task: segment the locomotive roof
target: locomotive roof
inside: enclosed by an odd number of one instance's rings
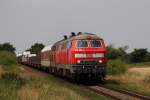
[[[95,34],[89,33],[83,33],[75,36],[69,37],[71,38],[61,40],[55,43],[54,45],[58,44],[58,43],[67,41],[71,40],[82,39],[89,39],[87,38],[96,39],[102,39],[100,37]]]
[[[47,45],[49,46],[44,47],[41,52],[45,52],[51,50],[52,45]]]
[[[94,34],[88,33],[84,33],[79,35],[78,35],[71,38],[70,37],[71,40],[76,39],[86,39],[90,38],[93,39],[101,39],[101,38]]]

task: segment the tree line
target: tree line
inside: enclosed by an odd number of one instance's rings
[[[40,43],[36,43],[34,44],[28,49],[25,51],[29,51],[33,54],[39,54],[41,51],[45,46],[44,44]],[[6,43],[0,44],[0,51],[5,51],[13,53],[15,53],[16,49],[11,43],[7,42]]]
[[[39,54],[41,51],[45,46],[44,44],[40,43],[36,43],[32,45],[31,46],[31,47],[25,51],[29,51],[33,54]]]
[[[128,46],[124,46],[122,47],[116,48],[112,45],[108,45],[110,46],[107,46],[107,59],[110,60],[120,59],[128,63],[135,63],[146,62],[150,61],[150,53],[147,48],[138,48],[137,50],[137,48],[132,51],[133,52],[127,53],[127,49],[129,48]]]
[[[15,53],[16,48],[10,43],[2,43],[4,44],[0,44],[0,51],[6,51],[10,52]]]

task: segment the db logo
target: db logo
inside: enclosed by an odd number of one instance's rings
[[[92,57],[92,54],[86,54],[86,57]]]

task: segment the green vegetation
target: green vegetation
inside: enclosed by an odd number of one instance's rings
[[[150,51],[148,54],[148,59],[150,62]]]
[[[11,45],[8,43],[3,43],[5,44],[0,44],[0,99],[5,100],[47,100],[51,99],[68,100],[88,100],[86,99],[93,100],[104,100],[109,99],[102,96],[100,96],[80,85],[72,84],[63,80],[59,79],[56,78],[50,75],[42,74],[41,72],[32,70],[16,64],[15,48]],[[135,70],[136,69],[130,71],[130,69],[135,67],[136,66],[138,68],[150,66],[150,52],[147,51],[147,49],[135,49],[133,52],[129,53],[126,52],[128,46],[126,46],[118,48],[113,48],[115,47],[111,45],[107,47],[108,52],[107,56],[108,60],[107,71],[108,77],[106,85],[111,86],[109,87],[124,89],[143,94],[148,95],[150,96],[150,76],[149,72],[145,72],[148,70],[143,69],[144,72],[139,72]],[[28,50],[32,53],[38,54],[44,47],[44,45],[39,43],[35,43],[37,44],[32,45],[30,49]],[[142,71],[142,69],[139,70]],[[144,74],[147,73],[149,74]]]
[[[3,43],[5,44],[0,44],[0,51],[6,51],[10,52],[15,53],[15,49],[16,50],[14,46],[12,44],[8,43]]]
[[[127,67],[124,61],[123,61],[119,59],[115,60],[109,60],[107,64],[107,74],[112,75],[116,75],[125,73],[127,71]]]
[[[150,64],[149,62],[145,62],[145,63],[127,64],[124,65],[128,66],[126,71],[123,73],[117,74],[119,75],[114,74],[110,74],[107,76],[107,80],[105,85],[109,86],[113,88],[126,90],[134,92],[145,95],[150,96],[150,83],[149,85],[150,81]],[[109,70],[112,68],[107,69]],[[115,62],[114,60],[113,63]]]
[[[24,80],[20,75],[21,71],[22,72],[20,68],[18,67],[16,67],[16,57],[14,53],[6,51],[0,51],[0,100],[20,100],[18,94],[18,92],[17,91],[22,88],[20,87],[23,86],[24,82]]]
[[[93,92],[87,89],[86,88],[86,87],[73,84],[71,84],[66,81],[59,79],[56,78],[50,75],[46,76],[42,74],[39,75],[38,74],[27,76],[30,77],[28,84],[23,87],[22,88],[19,92],[20,95],[22,100],[40,100],[57,100],[55,99],[62,100],[88,100],[86,99],[93,100],[105,100],[108,99],[102,96],[99,96]],[[32,73],[34,73],[33,71]]]
[[[3,73],[1,76],[1,78],[9,81],[15,81],[21,84],[22,82],[23,84],[23,80],[24,81],[22,77],[20,77],[20,75],[16,73],[12,72],[5,72],[7,73]]]
[[[149,84],[150,82],[150,75],[148,76],[144,79],[145,82]]]
[[[141,49],[136,49],[130,53],[127,53],[126,50],[127,47],[113,48],[115,47],[111,45],[107,47],[108,52],[107,57],[108,61],[107,66],[107,80],[105,85],[109,86],[113,88],[126,90],[139,93],[141,94],[150,96],[150,72],[150,53],[147,49],[139,48]]]
[[[16,57],[14,53],[15,52],[11,52],[8,50],[2,51],[4,48],[0,50],[0,100],[59,100],[88,100],[107,100],[109,99],[103,96],[100,96],[93,92],[87,89],[86,88],[86,87],[73,84],[72,84],[60,79],[58,79],[50,75],[44,74],[38,71],[35,71],[29,68],[25,69],[24,68],[23,66],[20,66],[16,64]],[[35,45],[31,47],[32,53],[37,53],[44,47],[40,44],[35,44]]]
[[[68,82],[61,79],[56,78],[53,76],[43,73],[39,71],[33,70],[29,68],[23,67],[25,66],[19,66],[17,65],[12,68],[16,68],[10,72],[8,65],[4,67],[0,66],[1,69],[2,67],[3,71],[0,71],[0,77],[1,75],[0,82],[0,99],[3,100],[88,100],[109,100],[109,99],[103,96],[100,96],[96,94],[96,93],[89,90],[85,87],[81,85],[72,84]],[[15,74],[19,72],[17,71],[21,71],[20,72],[19,74]],[[16,71],[18,72],[15,72]]]
[[[17,92],[18,92],[19,89],[21,89],[21,85],[19,81],[11,80],[4,79],[0,79],[0,100],[20,100]]]
[[[11,65],[16,64],[16,58],[15,54],[7,51],[0,51],[0,64],[5,65]]]
[[[130,62],[136,63],[141,62],[145,62],[149,61],[149,59],[148,55],[149,57],[147,49],[135,49],[134,51],[130,53]]]
[[[39,54],[44,47],[45,47],[44,44],[40,43],[35,43],[35,44],[31,46],[32,47],[25,51],[29,51],[33,54]]]
[[[119,59],[123,59],[124,61],[127,56],[128,56],[126,51],[128,48],[128,46],[127,46],[116,48],[112,45],[108,45],[110,46],[107,46],[107,59],[112,60]]]
[[[127,64],[127,66],[133,67],[137,66],[135,67],[146,67],[150,66],[150,62],[140,62],[142,63],[137,63]]]
[[[136,63],[149,62],[150,60],[150,52],[146,49],[145,48],[133,49],[135,50],[130,53],[127,53],[126,51],[128,48],[128,46],[127,46],[116,48],[112,45],[108,45],[110,46],[107,46],[107,59],[110,60],[120,59],[127,63]]]
[[[148,96],[150,96],[150,88],[149,81],[150,83],[149,79],[147,80],[146,78],[143,82],[142,79],[139,83],[139,80],[137,83],[136,77],[134,77],[135,79],[132,78],[133,81],[130,81],[131,77],[130,79],[130,75],[129,73],[128,77],[123,77],[126,79],[122,79],[121,77],[117,79],[114,78],[116,77],[111,78],[105,85],[112,88],[118,89],[125,90],[137,93]]]
[[[18,94],[19,89],[21,89],[21,88],[25,83],[25,79],[23,79],[20,75],[19,73],[18,75],[18,71],[16,72],[15,73],[16,69],[10,71],[10,70],[9,68],[5,68],[6,66],[1,67],[0,65],[1,69],[3,69],[3,71],[0,71],[3,73],[0,73],[1,78],[0,79],[0,100],[20,100],[20,98]],[[15,67],[13,66],[14,67],[9,67],[12,69]]]

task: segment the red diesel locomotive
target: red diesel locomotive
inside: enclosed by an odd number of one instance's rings
[[[55,43],[53,46],[48,46],[44,48],[41,52],[40,56],[35,56],[38,58],[32,57],[28,57],[28,61],[24,62],[21,62],[31,66],[43,68],[47,70],[52,74],[58,75],[64,77],[75,80],[77,80],[84,77],[86,78],[95,79],[102,79],[105,77],[106,73],[106,62],[107,64],[106,57],[106,48],[103,39],[94,34],[88,33],[82,33],[80,32],[76,35],[74,32],[68,39],[67,36],[64,36],[64,39]],[[39,59],[41,60],[36,63],[35,62],[37,61],[32,60],[33,58],[35,59]]]

